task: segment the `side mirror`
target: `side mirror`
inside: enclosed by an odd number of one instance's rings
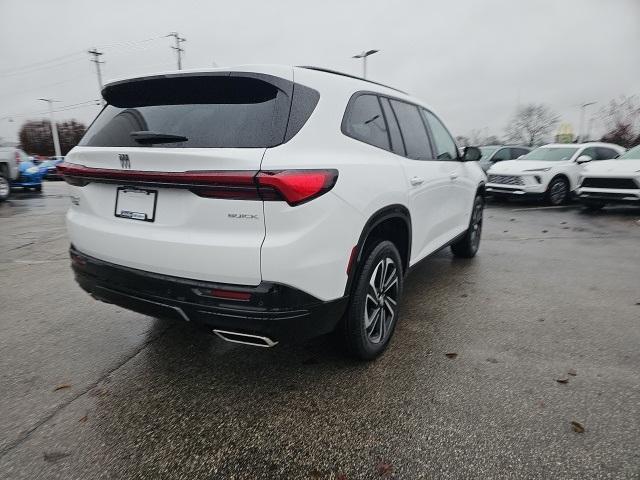
[[[517,159],[523,159],[521,158],[525,157],[524,153],[522,156],[521,154],[518,158],[517,156]]]
[[[577,158],[576,163],[580,164],[587,163],[593,160],[591,156],[587,155],[582,155]]]
[[[465,147],[463,153],[462,157],[462,161],[479,161],[482,155],[482,154],[479,148],[471,146],[467,146],[469,147]]]

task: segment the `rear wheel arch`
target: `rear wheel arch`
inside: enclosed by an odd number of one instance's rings
[[[395,204],[382,208],[374,213],[365,224],[355,248],[355,256],[349,270],[347,284],[345,290],[345,295],[349,295],[354,282],[365,259],[366,253],[380,240],[388,240],[395,244],[400,254],[404,273],[408,271],[411,252],[411,219],[409,211],[406,207],[400,204]]]

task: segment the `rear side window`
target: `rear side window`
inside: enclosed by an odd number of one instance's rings
[[[290,106],[290,98],[283,90],[268,82],[257,78],[225,76],[180,77],[144,79],[107,87],[105,97],[108,103],[84,136],[79,145],[103,147],[131,147],[140,146],[174,148],[252,148],[273,146],[282,143],[285,137]]]
[[[403,136],[407,157],[412,159],[423,160],[432,158],[432,153],[430,144],[426,129],[418,108],[414,105],[399,101],[394,100],[390,100],[391,105],[396,115]]]
[[[392,145],[392,151],[397,154],[404,156],[406,154],[404,148],[401,133],[394,113],[392,110],[388,99],[380,96],[380,99],[388,126]]]
[[[430,127],[433,137],[436,149],[437,158],[440,160],[456,160],[458,157],[458,150],[455,142],[444,125],[442,123],[436,116],[427,110],[421,109]]]
[[[357,96],[351,104],[344,121],[343,128],[344,133],[348,136],[374,146],[388,150],[390,149],[389,142],[389,138],[385,122],[379,101],[377,96],[368,94],[364,94]]]

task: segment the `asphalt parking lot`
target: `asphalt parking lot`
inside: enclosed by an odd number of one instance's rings
[[[490,204],[486,211],[483,243],[478,257],[470,261],[455,260],[447,250],[428,258],[412,271],[406,284],[403,315],[390,348],[376,363],[359,363],[344,357],[330,337],[299,346],[262,349],[228,344],[184,324],[149,318],[92,300],[75,285],[69,266],[63,214],[69,203],[65,183],[48,182],[41,194],[18,194],[0,210],[0,479],[65,478],[313,479],[440,478],[640,478],[640,211],[622,207],[588,215],[576,206],[551,209],[518,203]]]

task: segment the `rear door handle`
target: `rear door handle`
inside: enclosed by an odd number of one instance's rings
[[[456,180],[458,177],[459,176],[457,172],[454,172],[450,173],[450,179],[452,180]]]
[[[423,182],[424,184],[424,179],[423,179],[419,177],[415,176],[410,179],[411,186],[417,186],[422,184]]]

